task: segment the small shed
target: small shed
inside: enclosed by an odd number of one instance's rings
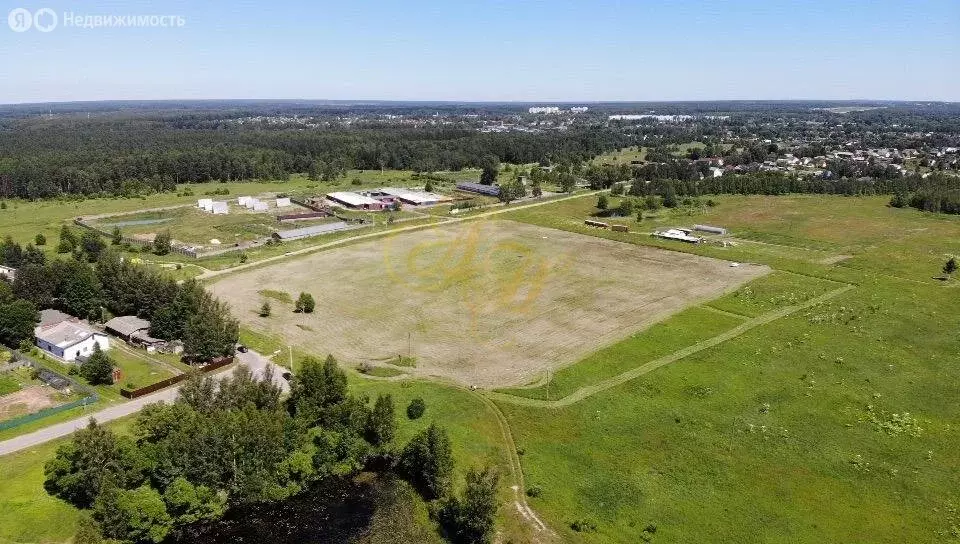
[[[110,320],[105,323],[105,329],[112,334],[129,341],[136,333],[149,331],[150,326],[150,322],[135,316],[119,316]]]

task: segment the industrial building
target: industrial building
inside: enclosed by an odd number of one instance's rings
[[[499,197],[500,193],[500,187],[493,185],[488,185],[472,182],[458,182],[456,188],[461,191],[469,192],[489,196]]]
[[[419,206],[436,204],[450,199],[445,196],[430,192],[414,190],[402,188],[385,187],[370,192],[370,196],[376,198],[385,196],[394,198],[406,204],[415,205]]]
[[[326,195],[327,199],[337,204],[354,209],[371,210],[381,210],[385,207],[384,203],[369,196],[353,192],[342,191],[340,192],[333,192]]]
[[[281,231],[277,231],[273,232],[272,237],[277,240],[287,241],[301,239],[333,232],[350,228],[348,223],[341,221],[331,223]]]

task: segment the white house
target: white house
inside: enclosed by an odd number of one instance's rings
[[[93,354],[95,346],[99,345],[101,350],[107,351],[110,347],[108,335],[95,330],[80,321],[66,320],[51,325],[36,327],[35,332],[35,340],[38,347],[57,357],[66,361],[75,361],[78,356],[86,357]]]

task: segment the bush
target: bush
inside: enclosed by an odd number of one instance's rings
[[[526,492],[527,496],[534,498],[536,497],[540,497],[542,493],[542,487],[534,485],[527,488]]]
[[[409,419],[414,420],[419,419],[424,414],[426,407],[425,403],[423,399],[419,397],[412,399],[407,408],[407,414]]]
[[[261,307],[259,314],[260,317],[269,317],[271,314],[271,306],[269,302],[265,301]]]
[[[295,313],[313,313],[315,306],[315,301],[311,294],[305,292],[301,292],[295,304]]]
[[[576,532],[587,533],[591,533],[596,532],[597,528],[596,524],[592,521],[588,519],[584,518],[585,519],[574,520],[570,525],[571,529]]]
[[[46,240],[45,236],[41,233],[42,234],[37,234],[35,237],[35,245],[38,246],[42,246],[46,245]]]

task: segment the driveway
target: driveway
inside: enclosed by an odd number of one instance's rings
[[[67,436],[79,429],[86,427],[91,417],[99,423],[104,423],[135,414],[148,404],[160,402],[169,403],[176,399],[179,391],[179,384],[157,392],[91,413],[69,421],[48,426],[38,430],[0,442],[0,456],[16,452]],[[245,353],[237,353],[236,361],[249,367],[255,377],[262,376],[267,365],[274,367],[274,382],[279,385],[284,393],[289,393],[289,383],[281,376],[286,370],[254,351]],[[229,375],[229,371],[224,371],[213,375],[219,379]]]

